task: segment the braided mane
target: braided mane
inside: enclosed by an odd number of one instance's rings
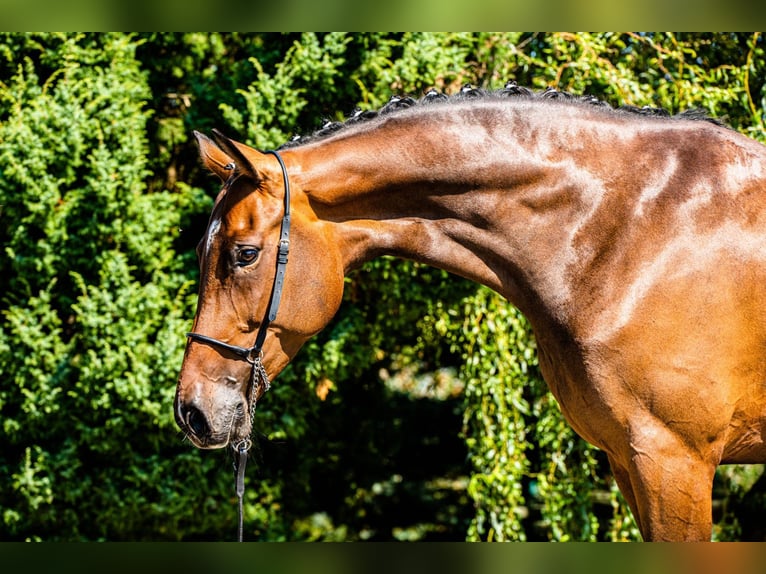
[[[615,112],[673,119],[698,120],[710,122],[720,126],[726,126],[721,120],[709,116],[703,109],[691,109],[672,115],[665,109],[648,106],[640,107],[625,105],[616,108],[592,95],[576,95],[550,87],[536,92],[529,88],[520,86],[514,81],[509,81],[500,90],[486,90],[467,84],[462,87],[460,91],[452,95],[447,95],[432,88],[422,97],[418,99],[407,96],[393,95],[380,110],[363,110],[358,108],[344,121],[327,121],[311,135],[296,135],[278,149],[294,147],[319,140],[349,126],[416,106],[451,103],[480,98],[519,98],[541,100],[562,100],[581,105],[590,105],[606,108]]]

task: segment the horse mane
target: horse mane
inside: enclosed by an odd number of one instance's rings
[[[295,147],[319,140],[333,134],[346,127],[417,106],[440,104],[441,105],[468,100],[513,98],[533,100],[552,100],[565,101],[577,105],[595,106],[608,109],[617,114],[627,114],[675,119],[705,121],[720,126],[727,127],[724,122],[707,114],[704,110],[695,108],[672,115],[665,109],[648,106],[639,107],[628,105],[614,107],[592,95],[577,95],[550,87],[538,92],[519,85],[514,81],[509,81],[500,90],[487,90],[467,84],[463,86],[459,92],[451,95],[444,94],[433,88],[429,89],[419,100],[409,96],[393,95],[385,105],[378,110],[364,110],[357,108],[343,121],[334,121],[326,120],[320,128],[310,135],[296,135],[278,149]]]

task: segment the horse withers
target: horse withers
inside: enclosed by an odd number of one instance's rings
[[[665,117],[651,110],[614,109],[590,98],[564,97],[552,90],[537,94],[512,86],[480,97],[427,95],[419,102],[400,98],[382,110],[283,147],[277,154],[263,153],[216,133],[215,141],[197,133],[203,163],[224,182],[198,250],[201,271],[198,308],[178,382],[174,414],[185,434],[199,448],[218,448],[248,440],[253,408],[273,380],[310,337],[327,325],[340,305],[345,275],[373,257],[388,254],[427,263],[491,287],[519,308],[530,321],[537,339],[541,371],[568,422],[583,437],[606,452],[614,474],[646,540],[710,540],[712,524],[711,482],[719,463],[766,463],[766,147],[696,113]],[[285,245],[286,213],[290,235]]]

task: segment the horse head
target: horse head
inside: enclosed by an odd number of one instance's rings
[[[337,311],[342,297],[344,269],[338,250],[331,240],[331,230],[323,226],[314,215],[306,196],[299,188],[290,193],[287,171],[280,155],[273,152],[263,153],[215,132],[215,141],[195,132],[203,164],[221,179],[223,186],[216,199],[206,232],[197,249],[200,267],[198,308],[187,345],[176,391],[174,410],[177,423],[195,445],[201,448],[218,448],[247,439],[251,432],[251,412],[271,380],[282,371],[306,340],[323,328]]]

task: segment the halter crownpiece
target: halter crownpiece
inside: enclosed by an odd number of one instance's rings
[[[251,364],[250,394],[247,402],[252,430],[258,390],[262,385],[265,393],[270,387],[270,381],[262,362],[262,350],[269,325],[275,320],[280,305],[289,250],[290,240],[290,189],[287,171],[283,160],[277,151],[269,150],[263,153],[273,155],[278,160],[283,176],[285,193],[284,198],[284,214],[281,222],[275,275],[267,311],[260,325],[253,346],[248,348],[229,344],[212,337],[193,332],[187,333],[187,337],[196,342],[210,345],[226,351]],[[252,443],[249,437],[231,445],[235,452],[234,466],[239,512],[238,541],[243,541],[243,507],[245,471],[248,451]],[[224,167],[228,170],[234,169],[235,165],[233,162]]]

